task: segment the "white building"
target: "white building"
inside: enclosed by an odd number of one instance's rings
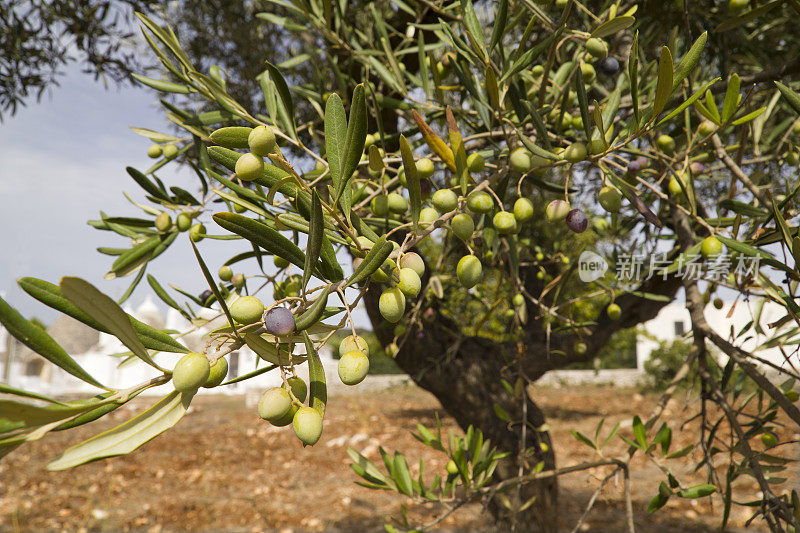
[[[116,355],[129,351],[116,337],[95,330],[63,314],[46,330],[72,357],[77,363],[101,383],[115,389],[124,389],[158,376],[160,372],[135,357],[123,357]],[[98,389],[68,374],[18,342],[9,342],[10,350],[6,347],[7,332],[0,326],[0,381],[13,387],[47,395],[95,394]],[[135,310],[127,306],[124,310],[139,320],[157,328],[164,328],[186,334],[180,336],[179,341],[192,350],[200,351],[208,339],[205,335],[209,330],[224,325],[209,323],[210,329],[194,330],[191,324],[174,309],[169,309],[165,316],[150,296]],[[212,389],[200,389],[200,394],[239,394],[260,392],[281,383],[280,373],[275,370],[238,383]],[[267,364],[246,346],[226,356],[229,365],[228,380],[251,372]],[[322,350],[319,354],[328,376],[336,376],[337,361],[333,359],[329,350]],[[153,359],[164,368],[172,368],[182,354],[176,353],[158,353]],[[142,394],[163,395],[170,389],[171,383],[149,389]],[[304,379],[308,378],[307,365],[299,365],[298,375]],[[218,315],[217,311],[202,309],[210,318]],[[5,369],[8,360],[12,363]]]
[[[733,301],[725,301],[721,310],[708,304],[705,309],[705,317],[710,326],[721,336],[733,344],[779,366],[787,366],[786,355],[795,365],[800,364],[795,346],[784,348],[786,357],[779,346],[766,348],[761,346],[776,333],[769,326],[787,314],[785,308],[775,303],[769,302],[764,303],[758,322],[763,334],[758,333],[750,327],[744,335],[740,334],[756,317],[758,309],[757,305],[740,300],[735,305]],[[684,336],[691,328],[690,315],[684,304],[679,302],[674,302],[662,308],[654,319],[644,324],[644,335],[640,334],[637,343],[637,368],[642,370],[653,349],[658,348],[658,341],[670,341]]]

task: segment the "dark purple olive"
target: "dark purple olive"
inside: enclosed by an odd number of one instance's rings
[[[430,180],[420,180],[420,184],[421,194],[422,198],[426,198],[430,195],[432,190],[432,186]]]
[[[206,290],[199,295],[199,299],[204,307],[208,307],[209,303],[207,306],[208,301],[212,298],[213,294],[214,293],[210,290]]]
[[[285,336],[295,330],[295,317],[291,311],[283,307],[274,307],[268,312],[264,318],[264,322],[267,332],[276,336]]]
[[[620,66],[619,62],[616,58],[612,57],[606,57],[598,62],[598,67],[601,72],[605,74],[610,76],[616,74],[619,70]]]
[[[581,210],[577,209],[571,209],[567,215],[566,219],[566,223],[570,230],[577,233],[582,233],[587,229],[588,225],[588,218]]]
[[[638,161],[634,160],[634,161],[629,162],[627,166],[627,173],[630,175],[634,175],[638,173],[641,168],[641,166]]]
[[[704,173],[705,171],[705,165],[701,162],[697,161],[690,163],[690,169],[693,175],[699,175]]]

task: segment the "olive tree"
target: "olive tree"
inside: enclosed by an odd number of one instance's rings
[[[800,97],[788,83],[798,64],[789,60],[796,3],[656,3],[663,18],[647,17],[649,3],[605,2],[406,2],[358,4],[358,12],[342,2],[289,2],[258,17],[303,38],[306,55],[264,68],[252,81],[265,102],[260,110],[229,95],[224,68],[197,66],[183,50],[176,32],[141,15],[143,33],[164,68],[164,79],[138,77],[143,84],[178,99],[161,100],[179,135],[136,128],[154,142],[147,153],[158,161],[147,171],[127,170],[145,194],[141,217],[104,217],[92,224],[130,240],[127,249],[110,249],[113,277],[133,276],[126,298],[145,276],[146,266],[179,239],[189,239],[211,292],[181,305],[152,275],[145,278],[161,298],[199,326],[209,325],[190,304],[218,309],[205,352],[192,354],[178,339],[127,316],[115,302],[83,279],[63,278],[58,285],[23,277],[19,285],[34,298],[118,339],[162,375],[129,390],[109,390],[76,364],[53,340],[0,300],[0,318],[10,332],[50,361],[104,391],[90,399],[64,403],[4,386],[3,392],[51,403],[44,406],[9,400],[2,405],[3,454],[42,435],[98,419],[148,388],[172,382],[175,389],[140,416],[64,452],[49,468],[60,469],[131,451],[179,421],[199,387],[225,386],[226,355],[246,345],[268,364],[236,380],[279,371],[284,385],[264,392],[257,411],[268,423],[292,427],[304,445],[315,445],[324,430],[327,380],[316,352],[342,326],[353,333],[340,344],[339,380],[357,386],[370,365],[367,343],[356,334],[351,311],[363,302],[379,341],[418,385],[431,392],[465,430],[465,437],[443,437],[439,428],[419,427],[418,440],[450,456],[446,471],[412,478],[404,454],[383,452],[383,466],[351,450],[353,469],[367,487],[394,490],[412,499],[443,502],[451,513],[466,502],[486,500],[497,518],[520,530],[555,530],[558,476],[601,466],[609,471],[597,490],[620,472],[626,482],[626,528],[634,527],[629,485],[631,458],[641,454],[658,463],[665,475],[647,509],[654,513],[671,498],[721,498],[723,525],[737,501],[734,483],[741,477],[755,478],[763,495],[752,512],[774,532],[798,528],[798,493],[774,484],[787,445],[772,433],[782,419],[798,424],[796,351],[784,347],[785,363],[776,365],[741,347],[753,335],[766,347],[798,343],[797,270],[797,154],[791,140],[800,133]],[[648,320],[681,295],[691,315],[691,347],[652,412],[633,417],[633,436],[618,436],[619,426],[575,437],[598,452],[597,460],[556,466],[552,441],[530,385],[550,370],[593,359],[615,334]],[[782,319],[764,326],[757,317],[745,329],[725,337],[710,327],[703,310],[722,286],[751,301],[774,301],[786,311]],[[676,451],[663,408],[681,384],[698,383],[702,429],[695,446]],[[215,277],[206,265],[200,242],[207,237],[231,239],[231,254]],[[670,463],[693,452],[709,483],[690,486],[672,471]],[[188,164],[199,178],[194,192],[162,183],[162,167]],[[627,454],[609,457],[602,448],[619,437],[628,444]],[[158,351],[184,355],[168,369],[152,360]],[[235,271],[245,261],[257,263],[261,274],[246,277]],[[765,37],[775,48],[732,38],[747,34]],[[295,367],[309,367],[310,384],[296,378]],[[728,46],[736,58],[707,54]],[[391,528],[419,528],[402,517]],[[352,257],[352,274],[340,267],[346,256]],[[202,113],[181,101],[203,101]]]

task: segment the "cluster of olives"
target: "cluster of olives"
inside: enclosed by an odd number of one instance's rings
[[[228,366],[227,361],[223,358],[219,358],[211,365],[205,354],[197,353],[190,353],[183,356],[174,367],[172,374],[172,380],[175,390],[182,392],[196,392],[201,386],[205,388],[212,388],[217,386],[222,383],[228,372]]]
[[[381,314],[388,322],[396,323],[401,320],[405,312],[406,298],[416,298],[421,290],[421,279],[425,272],[425,265],[423,260],[416,252],[406,252],[400,258],[397,264],[391,259],[387,259],[383,266],[375,272],[372,277],[373,281],[382,282],[391,282],[392,286],[383,291],[379,299],[379,310]],[[385,273],[387,269],[391,272],[391,277]]]
[[[322,414],[316,409],[302,404],[307,398],[307,384],[297,376],[288,377],[282,386],[270,388],[264,392],[258,404],[258,412],[260,417],[276,426],[283,427],[291,423],[298,438],[306,445],[314,445],[319,439],[322,432]],[[286,307],[276,306],[265,312],[265,305],[255,296],[241,296],[231,304],[229,310],[235,322],[246,326],[258,323],[263,325],[266,332],[278,338],[285,338],[295,331],[296,324],[294,314]]]
[[[180,232],[184,232],[188,231],[190,239],[194,242],[199,242],[206,236],[206,227],[201,223],[192,223],[192,219],[197,214],[190,212],[182,212],[177,215],[174,223],[168,212],[161,212],[156,217],[154,223],[157,230],[162,233],[166,233],[172,231],[174,225]]]
[[[166,160],[172,160],[176,158],[179,152],[178,147],[172,143],[166,144],[154,144],[149,147],[147,151],[148,157],[155,159],[163,156]]]
[[[264,170],[264,163],[263,158],[268,156],[276,150],[277,146],[276,137],[272,129],[266,126],[262,125],[254,128],[249,134],[247,143],[250,152],[240,156],[236,162],[235,167],[235,173],[242,181],[249,182],[254,180],[261,176]]]
[[[265,391],[260,399],[257,407],[259,416],[273,425],[279,427],[287,426],[291,423],[296,435],[304,445],[315,445],[321,436],[323,427],[323,417],[319,410],[303,404],[308,396],[308,388],[304,380],[296,376],[292,376],[284,380],[283,386],[271,388]]]

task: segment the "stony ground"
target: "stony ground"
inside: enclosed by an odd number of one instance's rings
[[[97,462],[66,472],[47,472],[44,466],[64,448],[126,418],[146,405],[147,399],[115,414],[111,419],[71,432],[53,434],[18,450],[0,462],[0,531],[318,531],[381,531],[388,516],[399,513],[405,499],[394,493],[373,491],[356,485],[346,452],[348,445],[379,461],[378,447],[403,450],[412,465],[421,457],[426,460],[426,471],[444,470],[443,456],[421,445],[409,435],[419,421],[432,427],[435,413],[441,413],[445,428],[457,429],[432,396],[410,385],[370,394],[359,393],[337,396],[331,402],[324,436],[317,446],[303,450],[289,428],[277,429],[263,423],[241,397],[199,397],[184,420],[173,429],[128,456]],[[655,399],[632,390],[609,387],[538,388],[536,394],[549,418],[560,467],[596,458],[592,450],[576,441],[568,431],[573,428],[592,434],[598,421],[605,416],[607,429],[622,420],[624,435],[630,435],[630,420],[633,413],[647,414]],[[637,532],[704,532],[717,530],[722,510],[718,499],[686,500],[673,499],[661,512],[649,516],[644,509],[663,476],[654,463],[638,458],[633,461],[632,482]],[[600,479],[609,471],[602,468],[561,477],[561,529],[571,531]],[[606,485],[583,531],[614,532],[623,531],[624,511],[622,483]],[[483,507],[477,503],[452,514],[438,526],[444,531],[490,531],[494,529]],[[408,511],[413,523],[427,523],[443,511],[436,505],[409,504]],[[703,473],[691,474],[694,455],[668,464],[685,482],[705,482]],[[675,449],[690,440],[696,427],[690,424],[674,436]],[[685,404],[673,400],[666,412],[674,421],[685,415]],[[748,515],[745,510],[733,509],[731,531],[743,527]],[[747,483],[739,483],[740,501],[753,498],[758,487]],[[608,448],[608,454],[623,454],[626,445],[617,438]],[[789,481],[776,487],[781,491],[798,484],[796,469]],[[800,435],[784,430],[781,437],[799,439]],[[748,530],[761,531],[759,522]],[[798,455],[796,448],[785,452]]]

